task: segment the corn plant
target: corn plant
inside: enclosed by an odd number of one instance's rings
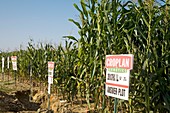
[[[73,4],[80,14],[80,20],[78,21],[71,19],[68,20],[72,22],[79,28],[80,39],[72,36],[66,36],[65,46],[60,45],[56,48],[51,44],[38,43],[36,46],[32,41],[30,41],[26,50],[22,50],[10,53],[12,55],[17,55],[19,64],[19,74],[26,76],[28,75],[28,67],[31,66],[33,73],[33,78],[39,81],[47,83],[47,63],[49,60],[55,62],[54,82],[58,94],[62,94],[63,98],[73,102],[76,98],[82,101],[85,100],[90,110],[93,106],[97,112],[109,112],[113,111],[113,97],[109,97],[105,96],[105,56],[108,54],[134,54],[134,68],[131,72],[130,81],[129,101],[119,100],[118,107],[118,111],[134,113],[135,112],[162,112],[160,113],[170,112],[170,86],[169,88],[170,78],[169,74],[170,70],[170,45],[169,47],[170,39],[170,24],[168,23],[170,20],[170,11],[169,0],[164,1],[164,4],[160,4],[153,0],[139,0],[135,3],[131,1],[111,0],[80,0],[80,6]]]
[[[167,44],[170,40],[164,37],[168,37],[168,32],[164,32],[169,30],[169,24],[165,23],[168,18],[168,5],[166,5],[165,9],[165,14],[163,10],[164,8],[160,6],[157,6],[153,0],[147,1],[141,1],[139,0],[137,5],[130,1],[123,4],[118,0],[103,0],[99,3],[96,1],[91,0],[85,1],[81,0],[81,9],[76,5],[74,5],[80,13],[81,24],[71,19],[72,22],[80,29],[79,32],[81,37],[78,42],[78,54],[80,71],[81,72],[77,74],[84,76],[86,81],[86,88],[91,84],[90,80],[94,78],[90,72],[94,72],[95,69],[90,61],[96,61],[96,57],[92,56],[97,54],[98,61],[97,59],[98,64],[100,62],[104,64],[104,59],[101,59],[107,54],[114,54],[131,53],[135,55],[135,63],[136,67],[132,73],[131,79],[133,80],[131,83],[130,98],[127,106],[125,105],[127,110],[130,112],[138,111],[144,111],[148,112],[153,111],[155,112],[162,111],[164,112],[170,109],[166,106],[169,106],[169,94],[164,92],[165,90],[157,91],[156,84],[160,84],[154,81],[159,80],[168,83],[169,79],[168,75],[169,71],[168,69],[169,65],[168,63],[169,53]],[[164,100],[162,104],[157,104],[153,102],[156,96],[158,98],[163,97]],[[89,105],[89,97],[90,93],[89,89],[86,89],[86,93],[87,102]],[[101,64],[102,70],[95,74],[100,76],[104,73],[102,69],[105,67]],[[159,75],[167,75],[166,81]],[[164,65],[161,72],[159,66],[163,63]],[[157,89],[160,89],[165,85],[161,82],[162,85]],[[163,57],[158,57],[162,54],[166,55]],[[163,106],[159,108],[153,106],[158,106],[161,105]],[[157,63],[162,60],[164,61],[162,63]],[[157,46],[162,43],[164,45]],[[169,90],[167,86],[166,90]],[[158,80],[158,75],[160,77]],[[133,103],[137,103],[136,105]],[[166,50],[163,49],[167,48]]]

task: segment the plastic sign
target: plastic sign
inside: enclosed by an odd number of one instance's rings
[[[54,62],[48,62],[48,82],[49,84],[53,84],[53,80],[54,68]]]
[[[130,70],[133,69],[133,55],[131,54],[124,54],[120,55],[106,55],[105,68],[106,66],[106,87],[105,91],[106,95],[121,99],[126,100],[128,100],[129,94],[129,84]]]
[[[2,74],[4,71],[4,60],[5,60],[3,56],[2,58]]]
[[[17,56],[11,56],[11,58],[13,70],[17,70]]]
[[[106,63],[106,68],[121,68],[129,70],[128,69],[130,70],[133,69],[133,61],[132,57],[134,56],[127,54],[128,55],[124,54],[122,55],[108,55],[106,56],[106,60],[105,65]]]
[[[9,57],[7,57],[7,67],[9,70]]]

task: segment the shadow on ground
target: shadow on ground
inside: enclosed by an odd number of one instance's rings
[[[13,112],[28,111],[37,111],[40,107],[40,103],[38,103],[30,102],[29,99],[30,90],[25,90],[27,91],[18,91],[11,94],[3,93],[5,92],[0,91],[0,111],[3,112]]]

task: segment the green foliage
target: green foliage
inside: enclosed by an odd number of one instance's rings
[[[168,46],[169,40],[169,24],[167,24],[167,20],[169,19],[167,11],[169,6],[163,7],[159,6],[151,0],[149,1],[141,1],[139,0],[137,5],[130,1],[123,4],[118,0],[101,0],[100,3],[96,1],[90,0],[86,2],[82,0],[81,3],[81,8],[78,8],[78,6],[74,5],[76,9],[80,12],[81,23],[71,20],[80,30],[79,31],[81,37],[78,43],[78,54],[80,71],[79,71],[78,75],[84,76],[86,81],[86,90],[87,102],[89,102],[89,95],[93,95],[94,98],[100,98],[93,92],[98,92],[98,86],[103,86],[104,82],[104,78],[103,74],[105,54],[118,54],[129,53],[134,54],[135,60],[134,68],[131,75],[130,92],[130,97],[128,103],[126,100],[125,105],[121,105],[126,107],[125,109],[131,112],[151,112],[149,111],[158,112],[166,112],[170,110],[169,103],[170,92],[169,85],[169,54],[170,46]],[[113,104],[111,100],[102,96],[103,103],[102,107],[106,107],[105,103],[112,108],[111,104]],[[93,84],[93,86],[96,91],[90,90],[89,92],[89,86]],[[93,82],[98,78],[102,78],[101,82],[95,83]],[[103,95],[102,91],[99,95]]]
[[[170,20],[170,8],[168,0],[163,4],[158,4],[152,0],[138,0],[137,4],[131,1],[121,2],[121,0],[80,0],[80,6],[74,4],[74,6],[80,14],[80,21],[76,21],[72,19],[68,20],[78,27],[80,38],[78,39],[72,36],[63,36],[67,39],[65,42],[65,46],[59,45],[56,49],[53,45],[40,43],[35,45],[32,39],[28,44],[28,49],[6,54],[2,52],[0,55],[5,57],[11,55],[17,55],[18,59],[19,75],[28,76],[30,67],[32,68],[33,76],[35,79],[47,82],[47,61],[54,61],[55,63],[54,84],[57,90],[62,94],[65,99],[72,101],[76,98],[79,99],[85,99],[90,109],[92,106],[90,101],[93,100],[95,109],[99,112],[109,112],[113,111],[113,99],[115,98],[105,96],[105,56],[108,54],[134,54],[134,68],[131,72],[130,81],[129,101],[120,100],[118,104],[118,109],[124,112],[155,112],[163,113],[170,112],[170,63],[170,45],[169,47],[170,39],[170,24],[168,23]]]

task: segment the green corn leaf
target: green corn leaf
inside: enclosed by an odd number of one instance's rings
[[[80,24],[72,19],[69,19],[69,21],[74,23],[80,30],[81,28]]]
[[[63,36],[63,38],[67,38],[77,42],[79,41],[73,36]]]

